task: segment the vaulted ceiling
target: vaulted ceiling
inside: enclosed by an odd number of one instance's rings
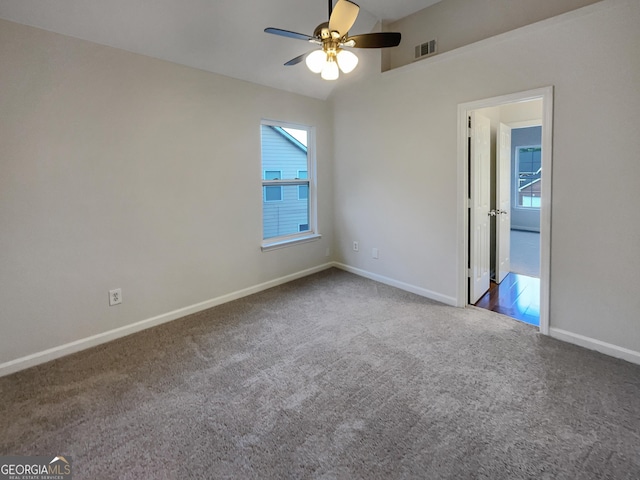
[[[288,68],[283,65],[286,61],[315,48],[306,42],[267,34],[263,31],[265,27],[275,27],[311,35],[317,25],[328,19],[328,0],[257,0],[248,2],[226,0],[0,0],[0,17],[5,19],[105,45],[264,85],[319,98],[327,98],[333,89],[342,84],[354,81],[370,72],[379,72],[380,50],[356,50],[360,60],[360,66],[347,77],[343,76],[336,82],[328,82],[309,72],[303,63]],[[440,0],[359,0],[360,13],[351,33],[356,34],[375,31],[380,20],[391,21],[407,16]]]

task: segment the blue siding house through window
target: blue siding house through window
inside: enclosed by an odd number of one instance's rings
[[[263,239],[293,234],[309,229],[308,187],[301,188],[298,184],[286,186],[263,186]],[[289,179],[308,179],[307,147],[294,138],[280,127],[267,125],[262,125],[262,180]],[[275,172],[280,172],[279,179],[274,176]]]

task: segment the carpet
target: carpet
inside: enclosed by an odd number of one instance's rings
[[[540,335],[535,328],[496,313],[472,307],[464,309],[449,307],[333,268],[293,282],[0,379],[0,455],[62,455],[73,458],[74,479],[503,479],[536,478],[561,479],[633,479],[640,475],[640,367]]]

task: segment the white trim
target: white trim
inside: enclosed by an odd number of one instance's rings
[[[635,364],[640,364],[640,352],[632,350],[595,339],[553,327],[551,327],[549,333],[551,337],[592,350],[614,357],[622,359]]]
[[[335,267],[357,275],[394,287],[452,306],[457,306],[457,302],[455,297],[451,297],[416,286],[390,278],[354,267],[337,262],[333,262]]]
[[[494,107],[512,103],[517,103],[541,99],[543,103],[542,144],[542,204],[540,210],[541,257],[540,262],[540,329],[541,334],[549,335],[550,320],[549,316],[550,260],[551,218],[552,136],[553,106],[553,86],[550,86],[461,104],[458,105],[458,126],[457,147],[458,169],[457,173],[458,183],[457,221],[458,249],[457,261],[458,283],[457,306],[463,307],[467,305],[467,278],[468,232],[467,228],[468,216],[467,202],[468,192],[467,156],[468,144],[467,138],[468,130],[468,116],[471,111],[489,107]]]
[[[327,269],[333,267],[333,263],[329,262],[324,264],[281,277],[189,306],[128,325],[55,347],[0,364],[0,377],[74,353],[153,327],[250,295]]]
[[[526,128],[540,126],[542,125],[542,120],[540,119],[531,119],[533,120],[529,120],[510,122],[509,122],[505,124],[513,129],[515,129]]]
[[[278,237],[273,237],[278,240],[271,242],[266,241],[262,244],[261,248],[263,252],[291,246],[296,244],[305,243],[317,240],[321,238],[321,234],[317,234],[309,231],[305,231],[300,233],[295,236],[289,236],[288,238]]]
[[[540,307],[540,333],[549,335],[550,321],[550,284],[551,254],[551,231],[552,199],[552,174],[553,144],[552,140],[553,132],[553,86],[542,89],[543,113],[542,136],[542,178],[541,193],[542,197],[540,213],[540,246],[541,250],[540,265]]]

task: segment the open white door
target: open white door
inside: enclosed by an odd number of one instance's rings
[[[469,158],[470,162],[469,171],[470,200],[469,209],[470,233],[469,244],[469,303],[475,304],[490,287],[490,151],[490,120],[476,112],[471,112],[469,133],[470,140]]]
[[[495,267],[496,277],[496,283],[500,283],[510,271],[510,242],[511,208],[511,127],[500,123],[498,131],[498,139],[496,167],[496,204],[498,211],[496,217],[496,263]]]

